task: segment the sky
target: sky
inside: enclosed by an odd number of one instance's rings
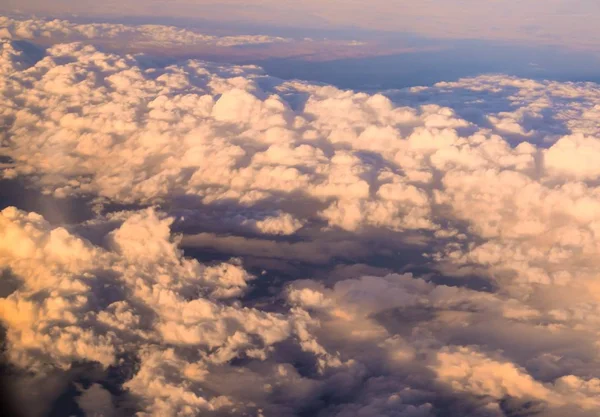
[[[600,411],[600,93],[592,1],[425,1],[409,7],[409,2],[174,2],[2,2],[0,25],[0,408],[22,417],[227,417],[597,417]]]
[[[334,84],[341,87],[369,91],[424,85],[485,73],[501,73],[529,78],[581,81],[598,81],[600,70],[600,41],[596,23],[600,8],[595,1],[530,0],[510,1],[433,0],[414,2],[404,0],[390,1],[251,1],[231,0],[219,2],[176,0],[170,2],[125,0],[117,2],[65,1],[47,2],[6,0],[0,7],[0,12],[21,20],[29,18],[41,19],[64,18],[74,24],[106,23],[132,25],[148,24],[174,26],[212,36],[268,36],[286,41],[261,43],[253,42],[253,47],[224,48],[224,43],[193,42],[180,36],[178,43],[150,42],[130,42],[127,32],[118,37],[99,36],[94,41],[96,45],[122,52],[142,52],[158,56],[162,59],[196,58],[222,62],[259,65],[272,75],[287,79],[295,78]],[[46,38],[38,36],[37,42],[49,42]]]
[[[597,50],[600,35],[597,30],[596,22],[600,16],[600,5],[595,0],[492,0],[488,1],[470,0],[334,0],[320,1],[266,0],[260,1],[226,0],[217,2],[200,0],[175,0],[167,2],[156,0],[95,1],[85,0],[80,1],[62,0],[50,2],[35,0],[4,0],[3,10],[59,16],[70,14],[85,16],[141,16],[166,18],[204,19],[219,22],[234,22],[316,29],[348,28],[417,34],[424,37],[467,39],[489,39],[544,44],[553,44],[578,48]]]

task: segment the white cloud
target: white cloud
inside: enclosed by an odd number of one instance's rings
[[[58,367],[67,369],[76,361],[98,362],[105,367],[118,365],[120,356],[126,353],[139,355],[142,367],[124,387],[149,402],[148,411],[151,415],[192,414],[200,411],[232,406],[238,399],[219,396],[208,398],[202,392],[202,381],[211,368],[222,366],[234,358],[243,356],[260,361],[266,359],[275,344],[291,337],[302,317],[265,312],[242,306],[237,302],[219,301],[239,296],[251,277],[234,262],[207,267],[183,256],[169,232],[170,221],[149,210],[131,214],[120,227],[109,233],[105,239],[110,250],[99,248],[61,228],[53,228],[39,216],[8,208],[1,212],[0,221],[1,242],[0,257],[3,268],[7,268],[21,280],[19,288],[0,302],[0,317],[7,330],[8,358],[12,364],[28,370],[40,372]],[[199,353],[195,360],[180,358],[176,350],[191,346]],[[80,400],[84,405],[94,400],[88,389]]]
[[[593,119],[600,102],[600,87],[593,84],[542,82],[499,76],[483,76],[428,87],[373,95],[269,77],[256,67],[220,65],[191,60],[158,69],[139,56],[108,54],[79,43],[51,46],[41,58],[19,50],[18,44],[3,41],[0,68],[0,116],[4,129],[0,153],[12,159],[2,171],[3,178],[29,180],[33,187],[60,199],[86,196],[109,212],[112,203],[159,206],[107,214],[73,227],[54,227],[38,215],[7,207],[0,216],[0,265],[20,282],[15,291],[0,300],[0,318],[7,329],[7,357],[14,366],[27,370],[67,369],[77,362],[96,362],[109,369],[123,367],[123,354],[133,354],[141,362],[123,387],[141,399],[140,410],[148,415],[196,415],[200,413],[290,415],[318,410],[324,415],[357,416],[372,414],[410,416],[451,415],[504,416],[532,401],[539,415],[591,416],[598,407],[598,336],[600,193],[595,157],[600,139]],[[395,262],[390,268],[403,269],[402,251],[417,248],[429,263],[422,277],[372,268],[382,276],[371,276],[359,268],[294,282],[257,300],[244,298],[254,278],[238,259],[210,266],[184,256],[179,244],[236,256],[334,267],[339,260],[368,261],[369,257],[386,256]],[[106,392],[90,387],[80,398],[81,408],[97,400],[108,407]],[[189,226],[191,235],[179,236],[170,229]],[[89,228],[100,237],[84,239]]]
[[[468,348],[460,348],[455,351],[444,350],[438,353],[435,371],[441,380],[450,384],[455,391],[466,391],[477,395],[488,396],[498,399],[508,396],[522,398],[530,398],[546,400],[551,399],[551,392],[540,383],[536,381],[524,372],[518,369],[511,362],[502,362],[487,358],[483,355]]]
[[[265,217],[264,219],[258,220],[252,219],[250,220],[246,219],[241,223],[244,225],[249,225],[255,228],[260,232],[265,234],[284,235],[290,235],[296,232],[303,226],[303,222],[295,218],[288,213],[279,213],[278,215]]]
[[[600,177],[600,171],[597,162],[600,155],[600,141],[594,137],[587,137],[580,134],[578,135],[563,137],[553,146],[545,152],[544,161],[549,172],[558,178],[570,178],[582,180],[594,180]]]
[[[137,45],[141,47],[156,46],[169,47],[202,45],[209,46],[227,47],[285,42],[289,43],[290,39],[280,37],[261,35],[216,36],[199,33],[195,31],[170,26],[151,24],[134,26],[112,23],[99,23],[79,24],[60,19],[48,20],[36,18],[21,20],[0,16],[0,38],[63,41],[88,41],[92,40],[101,41],[127,41],[130,45]]]
[[[242,24],[246,23],[328,30],[354,28],[418,34],[430,38],[484,39],[518,41],[532,44],[556,45],[598,50],[598,35],[595,24],[598,14],[597,3],[593,0],[523,0],[516,4],[508,0],[497,0],[489,2],[474,0],[429,0],[416,3],[408,0],[396,0],[392,2],[380,0],[361,0],[350,3],[341,0],[289,2],[284,3],[272,0],[251,1],[243,0],[223,0],[217,3],[206,0],[173,0],[168,9],[158,0],[107,0],[101,3],[89,0],[81,0],[75,4],[69,0],[55,0],[52,4],[39,0],[5,0],[0,8],[3,12],[52,15],[108,16],[121,19],[125,16],[195,19]]]

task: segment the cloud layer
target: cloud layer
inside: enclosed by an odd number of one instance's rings
[[[201,57],[222,60],[226,56],[228,62],[239,60],[248,61],[259,59],[298,57],[303,60],[328,60],[352,57],[370,56],[378,54],[406,52],[412,50],[404,46],[389,47],[383,46],[375,48],[367,42],[355,40],[302,37],[286,37],[257,34],[248,35],[244,34],[217,35],[204,33],[197,29],[157,24],[145,24],[135,25],[115,23],[77,23],[73,21],[61,19],[25,18],[14,18],[0,15],[0,38],[7,39],[33,41],[47,46],[53,44],[69,42],[83,42],[118,52],[144,52],[159,56],[160,60],[170,59],[174,61],[178,57]]]
[[[533,44],[556,45],[587,49],[598,53],[599,37],[595,23],[599,14],[598,4],[593,0],[523,0],[515,3],[509,0],[497,0],[486,2],[475,0],[427,0],[416,3],[411,0],[357,0],[350,2],[339,0],[320,1],[310,0],[299,2],[267,0],[256,1],[238,0],[223,0],[217,3],[209,0],[172,0],[168,9],[160,0],[108,0],[101,2],[90,0],[56,0],[50,4],[40,0],[5,0],[0,8],[4,13],[16,11],[54,16],[59,15],[77,14],[89,17],[108,16],[119,18],[130,16],[194,19],[207,19],[211,21],[296,27],[311,29],[351,28],[417,34],[423,37],[520,41]]]
[[[0,35],[10,38],[64,41],[117,40],[121,42],[128,41],[130,45],[171,47],[200,45],[226,47],[274,43],[275,42],[290,42],[287,38],[259,35],[219,36],[206,35],[195,31],[170,26],[149,24],[135,26],[111,23],[99,23],[79,24],[64,20],[57,19],[51,20],[35,19],[20,20],[2,16],[0,20]]]
[[[598,285],[600,213],[598,114],[600,107],[600,86],[593,84],[543,82],[493,75],[374,95],[270,77],[255,66],[219,65],[193,60],[162,67],[143,55],[113,55],[81,43],[57,44],[42,52],[5,39],[0,57],[0,105],[2,178],[21,181],[55,198],[88,198],[98,217],[77,225],[52,225],[37,214],[7,207],[0,214],[0,264],[4,268],[0,318],[6,329],[6,360],[16,369],[44,377],[58,373],[77,385],[79,410],[101,409],[114,416],[132,409],[147,416],[237,415],[290,416],[448,416],[501,417],[523,415],[592,417],[600,408],[600,362],[598,358]],[[262,288],[276,262],[278,271],[304,264],[322,265],[320,274]],[[183,253],[181,246],[252,258],[265,270],[262,276],[236,258],[223,262],[199,262]],[[68,373],[82,364],[96,367],[85,385]],[[422,260],[405,261],[402,255],[416,251]],[[114,372],[127,376],[109,383]],[[395,262],[377,265],[383,255]]]

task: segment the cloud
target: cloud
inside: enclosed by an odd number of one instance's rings
[[[340,258],[350,260],[356,260],[366,255],[367,249],[359,243],[347,240],[335,240],[286,242],[267,239],[247,238],[239,236],[222,236],[212,233],[204,233],[185,235],[182,244],[188,248],[212,249],[220,253],[229,253],[239,256],[248,256],[286,260],[295,260],[315,264],[324,264],[335,258]]]
[[[276,343],[292,337],[297,326],[294,314],[284,315],[243,307],[238,302],[224,301],[240,295],[252,278],[236,262],[209,266],[184,258],[169,232],[170,220],[151,210],[134,213],[104,238],[109,249],[97,247],[62,228],[53,228],[39,216],[8,208],[0,214],[2,241],[6,243],[0,250],[1,263],[21,280],[20,285],[12,294],[0,300],[0,318],[6,327],[7,356],[11,364],[32,371],[42,372],[58,368],[67,369],[75,362],[96,362],[107,368],[118,366],[121,357],[127,353],[139,356],[140,368],[134,378],[125,384],[125,388],[145,399],[150,415],[177,413],[190,414],[232,405],[235,400],[224,397],[205,398],[200,383],[213,367],[220,367],[241,355],[258,360],[265,359]],[[92,387],[78,400],[84,410],[98,394],[107,405],[106,392]],[[177,359],[190,346],[198,351],[196,359]]]
[[[104,416],[109,417],[114,415],[114,408],[112,402],[111,394],[101,386],[98,384],[93,384],[91,387],[83,391],[82,395],[78,398],[78,403],[80,407],[84,412],[86,416]]]
[[[282,213],[275,216],[270,216],[260,220],[245,220],[241,223],[244,225],[250,225],[257,229],[259,232],[267,234],[284,235],[289,235],[294,233],[300,229],[303,225],[303,222],[295,218],[288,213]]]
[[[97,216],[81,224],[55,225],[34,213],[6,207],[0,214],[0,264],[7,281],[0,299],[0,319],[6,329],[6,361],[19,370],[41,375],[57,372],[78,385],[76,402],[83,411],[95,406],[118,414],[123,406],[108,383],[114,371],[127,376],[113,384],[134,398],[139,415],[285,415],[360,416],[365,415],[498,417],[518,414],[592,416],[598,410],[598,246],[600,195],[595,158],[599,139],[594,119],[600,100],[598,85],[525,80],[500,75],[484,76],[382,94],[368,94],[270,77],[256,66],[219,65],[191,59],[161,68],[144,56],[107,53],[82,43],[57,44],[38,54],[8,39],[1,44],[0,116],[4,127],[0,152],[6,159],[2,178],[23,183],[57,199],[88,198]],[[278,285],[270,285],[268,267],[279,263],[301,272],[289,279],[276,268]],[[85,385],[67,373],[78,364],[96,365]],[[212,251],[228,261],[202,262],[189,257],[192,248],[207,259]],[[262,275],[244,263],[249,259],[266,272]]]
[[[373,42],[342,39],[287,37],[257,34],[240,34],[240,30],[234,30],[229,36],[218,30],[219,35],[204,33],[209,32],[216,33],[212,25],[204,23],[205,29],[189,28],[189,25],[175,26],[156,24],[140,24],[136,25],[106,22],[102,23],[76,23],[77,19],[70,16],[70,20],[0,16],[0,39],[23,41],[31,41],[47,45],[69,42],[83,42],[100,47],[105,50],[116,51],[124,53],[141,52],[150,53],[162,61],[191,56],[222,60],[227,56],[228,62],[237,61],[243,62],[274,58],[297,58],[310,61],[322,61],[369,56],[380,54],[403,53],[414,50],[406,45],[387,46],[380,44],[375,49]]]
[[[232,24],[248,24],[325,30],[354,28],[416,34],[429,38],[458,39],[478,39],[525,42],[537,45],[556,45],[597,51],[598,41],[595,20],[598,16],[597,4],[591,0],[581,0],[574,2],[563,0],[524,0],[515,5],[503,0],[484,2],[473,0],[452,1],[444,0],[431,0],[417,4],[407,0],[397,0],[392,3],[380,0],[368,2],[364,0],[349,3],[339,0],[331,0],[325,3],[317,0],[307,0],[301,3],[286,3],[284,7],[273,0],[253,1],[227,0],[216,3],[205,0],[174,0],[167,10],[157,1],[126,0],[122,1],[108,0],[102,3],[86,0],[77,3],[67,0],[60,0],[50,5],[38,0],[6,0],[1,10],[5,13],[20,13],[40,15],[59,16],[79,15],[88,18],[109,17],[121,19],[125,16],[206,20]]]
[[[499,399],[507,396],[516,397],[535,398],[546,400],[551,399],[551,392],[542,385],[518,369],[510,362],[504,363],[490,359],[467,348],[461,348],[454,352],[441,351],[437,356],[438,363],[435,370],[441,380],[450,383],[454,390],[470,392],[477,395],[487,396]]]
[[[277,42],[287,42],[291,40],[280,37],[260,35],[216,36],[199,33],[195,31],[170,26],[149,24],[135,26],[111,23],[99,23],[79,24],[60,19],[48,20],[34,18],[25,20],[14,19],[3,16],[0,20],[0,33],[2,38],[32,39],[42,39],[68,41],[110,40],[126,40],[134,44],[149,46],[167,46],[171,47],[201,45],[224,47],[231,47],[245,45],[267,44]]]
[[[600,149],[600,145],[597,139],[593,137],[587,137],[580,134],[569,137],[563,137],[550,149],[546,152],[545,157],[546,168],[554,175],[558,178],[565,177],[581,180],[596,180],[600,175],[597,165],[593,162],[598,160]]]

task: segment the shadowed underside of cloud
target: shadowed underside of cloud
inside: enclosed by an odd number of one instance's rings
[[[422,88],[373,95],[269,77],[258,67],[218,65],[192,60],[161,68],[141,55],[113,55],[79,43],[56,45],[36,54],[6,39],[0,53],[0,105],[2,178],[24,180],[32,187],[57,198],[87,197],[98,215],[81,224],[52,225],[39,215],[8,207],[0,213],[1,320],[6,330],[6,356],[22,399],[30,392],[45,392],[49,408],[58,394],[42,390],[53,377],[74,389],[75,409],[93,416],[98,409],[108,415],[173,416],[218,415],[293,416],[561,416],[592,417],[600,410],[600,362],[598,356],[598,285],[600,214],[598,114],[600,110],[600,85],[542,82],[500,76],[483,76]],[[251,274],[239,259],[207,264],[185,256],[180,246],[285,263],[335,264],[330,277],[306,276],[283,285],[257,302],[246,295],[265,278]],[[383,267],[346,265],[386,256],[399,259],[410,250],[420,252],[428,272],[394,273]],[[113,211],[114,204],[131,205],[135,209]],[[490,284],[485,289],[473,284],[475,278]]]

